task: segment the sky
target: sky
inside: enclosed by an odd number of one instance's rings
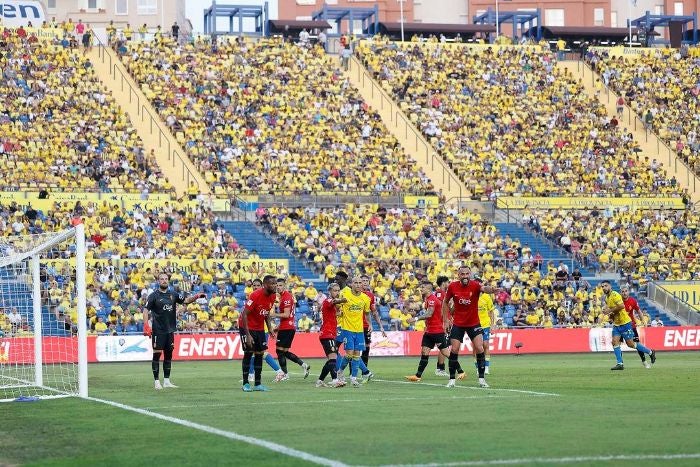
[[[203,32],[203,13],[204,9],[209,8],[212,4],[212,0],[186,0],[186,16],[191,22],[195,32]],[[218,5],[228,4],[231,5],[247,5],[260,6],[264,5],[265,0],[217,0]],[[277,19],[278,13],[278,0],[268,0],[269,19]],[[226,29],[228,26],[228,18],[219,18],[218,29]]]

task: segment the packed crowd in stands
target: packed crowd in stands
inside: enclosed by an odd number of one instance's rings
[[[152,154],[147,154],[140,139],[127,117],[98,79],[90,63],[83,55],[65,47],[43,44],[18,35],[4,33],[0,38],[0,95],[4,104],[0,110],[0,190],[25,190],[45,187],[55,190],[69,190],[112,192],[122,191],[146,193],[171,191],[171,185],[161,174]]]
[[[700,76],[697,71],[700,66],[700,49],[690,49],[684,47],[680,49],[657,49],[655,53],[635,55],[634,60],[623,57],[610,57],[607,52],[589,51],[585,57],[595,70],[599,72],[605,85],[622,97],[621,105],[628,104],[641,120],[685,160],[694,172],[700,174]]]
[[[379,301],[380,314],[397,329],[407,329],[411,326],[408,320],[423,308],[418,285],[424,277],[433,282],[440,276],[455,277],[457,264],[468,264],[484,282],[498,285],[505,290],[494,298],[500,309],[502,324],[510,326],[606,326],[608,321],[601,301],[602,290],[587,283],[578,269],[570,271],[569,262],[549,260],[509,236],[501,237],[494,226],[482,220],[480,216],[470,211],[440,208],[416,209],[381,209],[368,205],[329,209],[302,208],[294,209],[270,208],[258,212],[258,223],[286,244],[291,251],[307,259],[330,281],[339,270],[370,275],[373,290]]]
[[[544,235],[578,258],[584,265],[596,271],[618,272],[634,286],[640,286],[652,280],[700,280],[700,261],[698,257],[698,224],[700,220],[700,213],[694,210],[632,210],[608,208],[604,209],[538,211],[526,209],[523,213],[523,222]]]
[[[370,109],[321,47],[302,47],[275,39],[266,39],[255,42],[233,41],[212,45],[203,41],[185,45],[177,44],[167,38],[157,43],[131,43],[123,57],[124,63],[173,133],[216,191],[225,193],[268,192],[280,194],[288,193],[357,192],[383,193],[402,192],[431,192],[433,188],[426,176],[405,153],[385,127],[378,114]]]
[[[362,43],[356,48],[360,58],[373,75],[395,99],[441,155],[461,177],[474,198],[515,194],[532,195],[591,193],[667,194],[680,191],[674,178],[668,176],[662,168],[643,154],[637,143],[616,117],[609,117],[601,104],[583,91],[582,85],[569,73],[558,68],[553,53],[532,47],[505,49],[476,49],[441,44],[393,43],[376,38]]]

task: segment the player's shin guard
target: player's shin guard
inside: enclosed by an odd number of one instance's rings
[[[263,355],[261,354],[255,354],[253,359],[254,361],[254,371],[255,385],[257,386],[261,384],[261,378],[263,359]]]
[[[353,356],[350,362],[351,371],[351,375],[354,379],[357,376],[358,368],[359,367],[358,362],[360,361],[359,356]]]
[[[485,368],[485,354],[486,353],[482,352],[481,353],[477,353],[476,357],[477,359],[477,363],[478,377],[480,378],[484,378]]]
[[[242,365],[243,383],[244,384],[248,383],[248,377],[250,373],[250,369],[253,353],[245,351],[242,361]]]
[[[288,371],[287,368],[286,352],[284,351],[278,351],[277,354],[279,365],[282,370],[286,375]]]
[[[276,372],[280,370],[280,367],[275,359],[268,353],[266,353],[264,357],[265,362]]]
[[[163,368],[164,378],[168,379],[170,376],[172,364],[172,360],[173,350],[171,349],[166,349],[164,352],[164,357]]]
[[[365,363],[360,357],[357,361],[358,365],[358,367],[360,370],[362,375],[366,375],[366,374],[370,373],[370,372]]]
[[[346,354],[344,357],[342,362],[341,362],[339,371],[344,371],[347,367],[350,363],[351,364],[352,357],[350,357]]]
[[[637,343],[636,346],[637,351],[649,355],[651,355],[651,350],[647,348],[647,347],[640,343]]]
[[[616,360],[618,364],[623,364],[622,351],[619,345],[615,347],[612,348],[616,357]]]
[[[455,379],[455,375],[457,371],[458,361],[458,354],[453,352],[451,352],[449,358],[448,366],[449,368],[450,379]]]
[[[337,372],[342,370],[342,366],[345,362],[345,356],[343,355],[338,354],[338,357],[336,361],[336,368],[335,366],[336,372]]]
[[[646,354],[640,350],[639,350],[637,346],[637,351],[640,358],[642,362],[645,362],[646,360]]]
[[[429,356],[427,355],[421,355],[420,361],[418,367],[418,369],[416,373],[416,376],[420,378],[428,364],[429,360]],[[443,367],[444,369],[444,364]]]
[[[365,368],[368,363],[368,362],[370,350],[371,349],[367,348],[366,349],[362,351],[361,358],[362,361],[365,366]]]
[[[160,352],[154,352],[152,358],[152,370],[154,378],[154,380],[158,381],[159,379],[159,366]]]
[[[337,379],[336,363],[336,359],[329,359],[327,363],[330,374],[332,379],[335,380]]]
[[[293,353],[289,351],[286,351],[286,357],[291,361],[301,366],[304,362],[297,356]]]

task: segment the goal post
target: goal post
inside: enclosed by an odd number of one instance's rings
[[[87,325],[85,227],[81,223],[72,228],[60,232],[19,235],[0,238],[0,401],[27,400],[42,398],[73,396],[88,397],[87,348]]]

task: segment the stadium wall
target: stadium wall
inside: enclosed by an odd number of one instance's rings
[[[612,352],[611,328],[592,328],[588,329],[505,329],[494,332],[491,337],[491,354],[568,353]],[[239,333],[176,334],[174,360],[224,360],[241,359],[243,355]],[[119,362],[151,360],[151,346],[149,337],[137,335],[125,336],[88,336],[88,362]],[[641,340],[649,347],[659,351],[700,350],[700,327],[649,327],[640,329]],[[373,333],[371,356],[419,356],[423,332],[408,331],[403,332],[389,332],[387,338],[383,338],[380,333]],[[0,364],[19,364],[32,362],[34,357],[33,337],[0,338]],[[45,337],[43,343],[45,363],[56,363],[57,356],[77,360],[77,345],[65,346],[64,339],[75,339],[66,337]],[[324,357],[317,333],[297,333],[293,346],[294,353],[304,358]],[[471,353],[471,345],[464,343],[461,354]],[[73,353],[64,351],[66,347],[74,348]],[[623,350],[632,350],[623,345]],[[63,349],[61,354],[56,349]]]

